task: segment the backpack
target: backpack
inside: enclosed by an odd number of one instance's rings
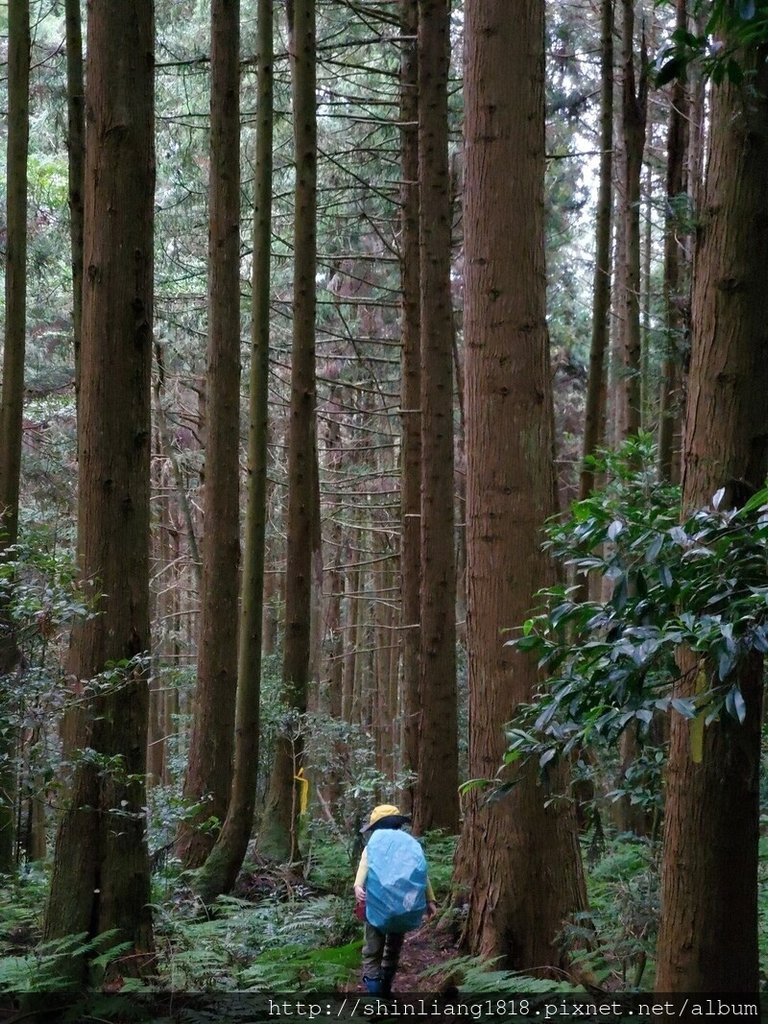
[[[410,835],[398,829],[380,829],[372,833],[367,845],[368,873],[366,881],[366,918],[369,923],[383,933],[402,933],[418,928],[426,911],[427,864],[423,851],[417,840]]]

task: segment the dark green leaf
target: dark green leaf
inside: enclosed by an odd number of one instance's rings
[[[749,499],[740,511],[741,514],[748,514],[761,508],[764,506],[768,505],[768,488],[764,488]]]
[[[734,684],[727,694],[725,703],[726,709],[731,716],[735,718],[743,725],[746,717],[746,704],[742,694],[738,686]]]
[[[736,664],[736,652],[731,648],[721,649],[718,658],[718,675],[720,680],[723,681],[731,674]]]
[[[686,72],[688,61],[687,57],[678,53],[665,62],[656,74],[654,79],[656,86],[660,88],[679,78],[683,77]]]
[[[655,562],[663,546],[664,538],[662,534],[657,534],[648,548],[645,555],[645,559],[646,563],[651,563]]]
[[[621,575],[616,580],[612,597],[610,603],[613,608],[618,612],[622,611],[626,605],[628,597],[628,589],[627,580],[625,575]]]
[[[553,760],[556,754],[556,748],[550,748],[544,752],[539,759],[539,764],[540,768],[543,768]]]
[[[614,520],[608,527],[607,535],[610,540],[614,540],[617,538],[624,528],[624,524],[619,520]]]
[[[694,702],[691,698],[672,698],[671,702],[671,706],[687,719],[694,719],[696,716],[696,710]]]
[[[540,643],[538,636],[524,636],[522,637],[511,640],[505,642],[504,646],[514,646],[519,650],[525,651],[535,649]]]

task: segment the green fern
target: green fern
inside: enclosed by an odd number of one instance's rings
[[[77,989],[80,984],[80,977],[73,977],[72,964],[82,960],[88,961],[94,981],[98,984],[107,965],[131,948],[131,943],[117,943],[118,933],[113,930],[102,934],[93,939],[88,939],[86,932],[72,935],[40,944],[28,953],[23,955],[4,957],[0,962],[0,992],[11,992],[26,993],[52,991],[67,991]]]
[[[247,989],[257,991],[289,991],[326,992],[335,990],[347,982],[359,966],[362,942],[358,941],[341,947],[309,949],[299,945],[284,946],[267,951],[258,957],[252,966],[240,975],[240,984]]]
[[[533,977],[522,972],[492,969],[499,958],[489,959],[477,956],[460,956],[443,962],[425,970],[422,974],[423,978],[449,975],[460,980],[461,989],[463,993],[533,994],[562,992],[567,993],[582,992],[582,989],[568,983]]]

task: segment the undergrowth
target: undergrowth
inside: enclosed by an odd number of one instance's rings
[[[273,894],[254,900],[222,896],[208,908],[196,897],[171,865],[156,876],[155,928],[157,957],[153,987],[164,990],[207,992],[327,992],[355,985],[361,959],[362,929],[353,912],[351,885],[355,864],[348,847],[327,837],[315,845],[304,885],[280,886],[275,872]],[[653,985],[654,953],[659,907],[659,843],[625,834],[608,834],[599,858],[588,869],[589,912],[575,916],[560,937],[580,972],[605,989],[648,989]],[[38,992],[65,986],[69,962],[82,956],[92,962],[91,984],[98,989],[109,965],[125,951],[115,936],[103,935],[92,941],[77,935],[52,943],[41,943],[41,916],[47,889],[46,873],[39,869],[10,880],[0,890],[0,992]],[[423,972],[426,990],[448,976],[466,993],[524,993],[575,991],[567,981],[543,980],[501,969],[496,963],[464,955],[436,963]],[[446,914],[449,902],[455,838],[433,833],[424,838],[434,888]],[[760,955],[768,954],[768,835],[760,843]],[[129,987],[140,985],[137,980],[125,979]],[[258,879],[266,884],[267,875],[263,870]]]
[[[172,906],[160,908],[157,925],[158,943],[163,942],[164,954],[161,962],[163,983],[174,989],[206,991],[224,989],[290,991],[329,991],[341,986],[359,963],[361,943],[358,924],[353,916],[351,899],[333,895],[326,895],[300,901],[252,903],[230,897],[220,897],[210,911],[212,916],[201,919],[184,919],[175,914]]]
[[[587,874],[589,910],[575,916],[563,931],[562,945],[570,951],[571,961],[577,969],[587,971],[598,985],[618,986],[624,991],[649,987],[652,982],[653,964],[659,912],[659,844],[643,837],[624,833],[607,837],[602,855]]]

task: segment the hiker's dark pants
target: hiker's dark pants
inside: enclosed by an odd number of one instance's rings
[[[366,921],[365,926],[365,939],[362,952],[363,975],[368,978],[377,979],[383,975],[393,977],[397,969],[401,949],[403,944],[404,934],[398,933],[384,933]]]

